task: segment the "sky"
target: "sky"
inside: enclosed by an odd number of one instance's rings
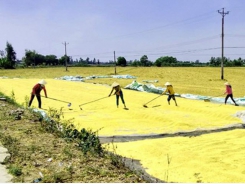
[[[75,59],[81,58],[98,59],[102,62],[114,61],[114,50],[116,59],[118,56],[125,57],[126,61],[135,60],[139,60],[143,55],[147,55],[148,59],[153,62],[158,58],[166,56],[171,56],[180,61],[192,61],[209,62],[211,57],[221,57],[222,51],[222,14],[217,11],[229,13],[224,16],[224,56],[231,59],[245,58],[245,13],[244,9],[245,5],[245,0],[0,0],[0,50],[5,50],[7,41],[12,45],[16,53],[18,60],[25,56],[25,50],[34,50],[38,53],[44,55],[55,55],[59,58],[65,55],[65,48],[68,55]]]

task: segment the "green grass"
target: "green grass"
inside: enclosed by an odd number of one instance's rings
[[[0,134],[0,141],[4,147],[8,149],[10,156],[5,158],[4,163],[9,170],[9,173],[13,175],[12,182],[25,183],[31,183],[41,177],[39,173],[43,175],[41,182],[46,183],[53,183],[57,182],[70,183],[116,183],[116,182],[125,183],[146,182],[133,171],[131,171],[123,165],[117,165],[115,166],[110,157],[105,153],[102,155],[95,154],[89,150],[91,144],[86,144],[85,149],[86,155],[84,152],[78,145],[83,145],[81,141],[76,142],[72,140],[68,141],[63,137],[57,134],[57,130],[54,130],[54,126],[52,126],[52,133],[44,128],[44,124],[42,124],[39,115],[23,108],[24,112],[22,115],[20,120],[16,120],[11,116],[15,115],[8,112],[15,110],[20,107],[6,101],[0,101],[0,115],[1,119]],[[95,140],[95,146],[101,144],[96,141],[96,135],[84,130],[83,132],[83,141],[86,142],[87,140],[91,143]],[[127,177],[129,172],[132,177]]]

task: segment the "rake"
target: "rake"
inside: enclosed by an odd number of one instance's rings
[[[162,96],[163,95],[160,95],[156,97],[151,100],[143,105],[143,107],[147,108],[148,107],[147,104],[158,98]]]
[[[104,97],[97,99],[93,101],[92,101],[82,104],[79,105],[80,110],[82,110],[81,106],[91,103],[101,100],[105,98],[109,98],[108,97],[107,95],[106,97]]]
[[[47,97],[49,99],[62,102],[67,103],[69,104],[66,106],[70,107],[72,104],[69,102],[57,99],[53,98]],[[42,97],[44,97],[43,95]]]
[[[222,96],[220,95],[212,97],[205,99],[204,98],[204,102],[210,102],[210,98],[211,100],[212,98]],[[222,93],[222,95],[223,95],[223,94]]]

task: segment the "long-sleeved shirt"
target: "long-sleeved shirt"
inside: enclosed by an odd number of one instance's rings
[[[121,89],[120,85],[113,87],[110,94],[110,96],[115,89],[115,94],[119,96],[120,94]]]
[[[161,94],[166,94],[168,91],[169,95],[174,95],[175,93],[173,89],[173,87],[174,86],[171,85],[167,86],[166,90]]]
[[[47,96],[47,94],[46,89],[44,85],[42,87],[42,85],[38,83],[38,84],[35,85],[32,90],[32,94],[35,95],[40,96],[40,93],[43,88],[45,95],[46,98]]]

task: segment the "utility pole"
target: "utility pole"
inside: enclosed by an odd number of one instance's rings
[[[114,52],[114,57],[115,69],[115,76],[116,74],[116,63],[115,54],[115,50]]]
[[[66,45],[70,43],[63,42],[65,43],[61,43],[65,45],[65,61],[66,71],[68,71],[67,68],[67,56]]]
[[[230,11],[224,12],[224,8],[222,8],[222,11],[219,11],[218,9],[218,14],[219,12],[222,16],[222,35],[221,33],[222,39],[222,45],[221,58],[222,56],[221,63],[221,80],[225,79],[224,78],[224,69],[223,65],[224,61],[224,16],[230,13],[228,12]]]

